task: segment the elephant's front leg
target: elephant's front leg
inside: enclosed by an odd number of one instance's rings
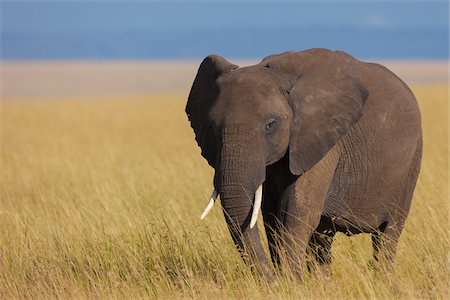
[[[338,161],[338,157],[335,151],[330,151],[318,164],[298,178],[294,183],[287,187],[282,198],[279,214],[284,226],[283,235],[283,248],[287,256],[288,263],[293,271],[300,277],[306,259],[307,249],[310,240],[313,233],[319,224],[325,201],[327,197],[329,188],[332,183]]]
[[[280,197],[275,184],[271,180],[266,180],[263,187],[263,194],[262,213],[264,221],[265,230],[267,237],[268,244],[272,262],[275,268],[280,267],[279,247],[281,223],[277,216],[278,207],[279,199]]]
[[[281,243],[280,234],[283,226],[282,221],[280,218],[280,205],[282,202],[282,197],[288,186],[294,183],[299,176],[292,175],[289,171],[289,160],[286,154],[281,160],[267,167],[266,172],[266,180],[263,187],[263,194],[262,213],[272,262],[275,268],[279,268],[281,266],[280,261],[280,247]]]

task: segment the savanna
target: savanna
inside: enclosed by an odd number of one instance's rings
[[[1,113],[0,256],[0,298],[134,298],[138,297],[183,298],[311,298],[376,298],[381,299],[444,298],[448,297],[448,218],[448,86],[444,83],[414,81],[411,87],[421,108],[424,139],[423,161],[410,213],[400,240],[394,271],[376,272],[366,264],[372,256],[370,235],[347,236],[338,234],[332,248],[333,261],[331,281],[324,281],[306,272],[302,285],[292,276],[278,276],[276,285],[268,285],[245,265],[235,250],[221,211],[217,206],[203,222],[198,219],[211,192],[213,171],[201,156],[184,111],[188,90],[181,79],[181,89],[168,86],[162,90],[140,90],[136,88],[111,94],[87,92],[83,95],[70,95],[62,88],[50,96],[40,92],[16,96],[11,90],[3,94]],[[36,90],[50,88],[40,85]]]

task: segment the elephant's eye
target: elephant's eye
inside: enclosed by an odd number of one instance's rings
[[[270,134],[275,130],[277,123],[277,119],[273,117],[272,117],[268,119],[267,119],[265,123],[264,130],[267,133],[265,134]]]

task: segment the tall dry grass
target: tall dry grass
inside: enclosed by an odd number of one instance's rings
[[[198,219],[211,190],[212,171],[201,157],[184,113],[185,95],[153,95],[111,99],[19,101],[4,101],[2,109],[0,211],[0,298],[91,298],[96,297],[119,298],[145,297],[222,298],[342,298],[410,299],[415,298],[448,298],[448,268],[448,94],[446,86],[418,86],[413,89],[419,101],[423,116],[424,142],[423,164],[409,218],[399,244],[395,270],[391,273],[375,272],[366,265],[371,255],[370,235],[360,235],[349,238],[338,234],[332,249],[334,258],[332,279],[327,282],[307,274],[302,285],[289,277],[278,277],[279,285],[267,286],[244,265],[233,246],[220,210],[216,207],[203,223]]]

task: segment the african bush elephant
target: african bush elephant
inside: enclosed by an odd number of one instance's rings
[[[306,257],[307,249],[315,248],[315,256],[320,265],[329,265],[331,256],[329,252],[333,237],[338,231],[350,235],[358,233],[371,233],[375,259],[390,262],[394,257],[398,240],[408,214],[421,163],[422,147],[421,118],[418,105],[412,92],[398,77],[381,65],[362,62],[343,52],[323,49],[312,49],[299,52],[288,52],[264,58],[259,64],[241,68],[216,55],[207,56],[200,65],[187,102],[186,111],[203,156],[215,170],[213,194],[202,217],[210,210],[219,194],[227,224],[233,240],[244,259],[250,257],[256,266],[267,274],[272,274],[260,240],[256,220],[261,207],[272,260],[277,267],[280,263],[281,248],[289,264],[299,274]]]

